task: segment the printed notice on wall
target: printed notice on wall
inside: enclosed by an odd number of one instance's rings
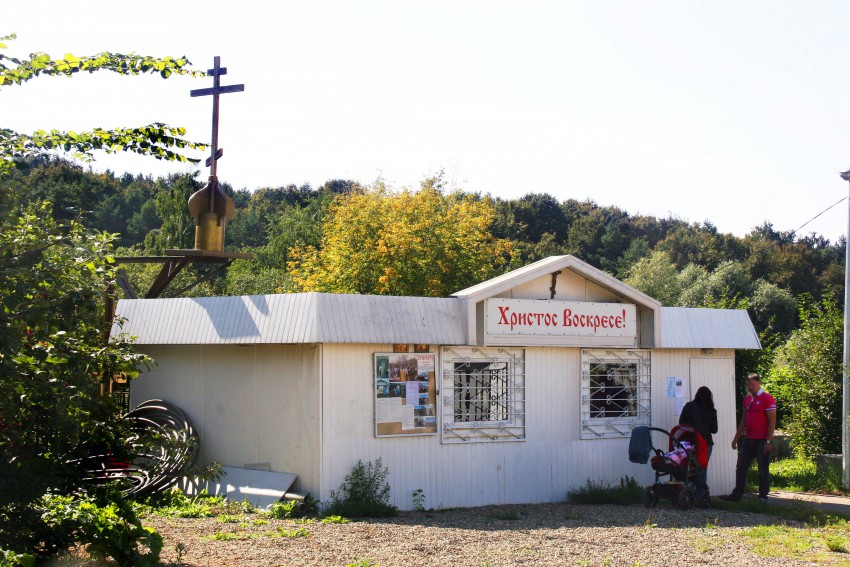
[[[375,435],[379,437],[388,436],[425,435],[437,433],[436,413],[436,355],[429,353],[376,353],[374,357],[375,403]]]
[[[676,377],[666,377],[666,397],[672,399],[676,397]]]
[[[684,378],[677,377],[675,380],[675,397],[676,401],[675,405],[676,409],[676,416],[680,415],[685,404],[685,391]]]

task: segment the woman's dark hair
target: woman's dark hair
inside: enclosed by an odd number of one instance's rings
[[[713,395],[711,391],[708,387],[703,386],[698,389],[694,397],[694,401],[701,409],[710,411],[716,409],[713,401]]]

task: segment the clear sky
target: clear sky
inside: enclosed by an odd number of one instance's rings
[[[569,2],[380,1],[77,1],[7,2],[1,32],[19,34],[6,53],[90,54],[101,50],[187,56],[205,70],[219,54],[229,71],[223,83],[246,83],[245,93],[223,95],[219,176],[236,187],[253,188],[348,178],[367,183],[381,177],[395,187],[412,186],[442,167],[455,186],[508,198],[539,191],[621,207],[632,213],[671,215],[695,222],[710,220],[721,230],[742,235],[766,219],[784,231],[794,229],[848,192],[837,173],[850,167],[850,2],[748,1],[668,2],[622,0]],[[22,131],[142,125],[156,120],[187,127],[190,139],[209,140],[210,98],[190,99],[188,90],[208,86],[208,79],[96,76],[42,79],[0,92],[0,125]],[[98,158],[94,168],[157,174],[191,168],[130,156]],[[847,232],[847,205],[840,205],[807,227],[833,239]]]

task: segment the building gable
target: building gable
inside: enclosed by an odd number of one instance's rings
[[[488,345],[543,344],[567,346],[625,346],[650,348],[659,344],[657,331],[661,304],[645,294],[571,255],[547,258],[453,294],[464,303],[467,316],[468,339],[470,344]],[[504,335],[494,336],[488,329],[488,302],[491,306],[489,312],[495,312],[492,305],[496,299],[511,300],[534,300],[542,302],[537,306],[550,315],[559,312],[559,322],[566,316],[565,310],[574,303],[590,316],[603,317],[612,309],[605,304],[624,304],[635,311],[635,334],[630,338],[603,329],[594,336],[579,333],[578,337],[570,338],[557,333],[554,323],[550,328],[535,326],[528,336],[520,335],[510,339]],[[532,304],[517,301],[516,308],[529,310]],[[503,302],[502,313],[511,307]],[[607,328],[607,319],[601,319]]]

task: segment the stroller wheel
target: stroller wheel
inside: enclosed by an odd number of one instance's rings
[[[707,490],[701,497],[698,504],[703,508],[711,508],[712,504],[711,503],[711,499],[710,495]]]
[[[677,502],[679,508],[686,511],[692,508],[694,503],[694,494],[692,490],[687,488],[683,488],[679,493]]]
[[[646,507],[651,508],[656,506],[659,501],[659,497],[654,487],[647,487],[644,493],[644,503]]]

